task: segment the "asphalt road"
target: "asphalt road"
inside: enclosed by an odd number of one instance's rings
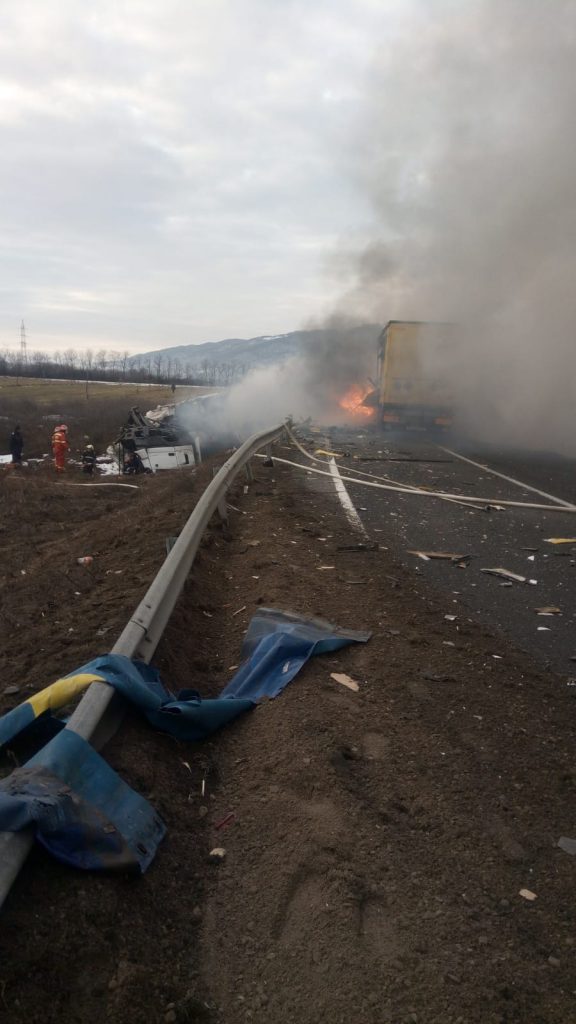
[[[346,481],[346,487],[370,538],[391,549],[407,572],[442,594],[446,615],[454,616],[454,629],[468,620],[480,621],[501,631],[502,643],[493,655],[504,656],[506,639],[533,655],[542,664],[567,677],[576,676],[576,545],[546,543],[546,537],[576,538],[576,513],[520,508],[486,511],[467,508],[444,500],[374,489]],[[565,502],[576,502],[576,460],[549,453],[504,452],[468,444],[465,448],[443,439],[438,444],[418,434],[393,437],[361,428],[328,428],[320,433],[308,434],[309,445],[338,452],[337,464],[343,477],[352,469],[392,478],[395,482],[459,495],[542,504],[554,504],[549,498],[533,492],[530,487]],[[413,550],[443,552],[472,556],[466,568],[441,560],[425,561],[409,553]],[[505,585],[503,580],[481,572],[482,568],[504,568],[536,582]],[[561,614],[539,615],[536,608],[557,607]],[[327,481],[321,477],[310,477],[312,485],[325,490]],[[477,466],[442,449],[443,445],[483,466]],[[489,470],[517,479],[518,484],[503,479]]]

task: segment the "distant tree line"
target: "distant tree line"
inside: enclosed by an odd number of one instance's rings
[[[131,357],[128,352],[68,348],[49,355],[40,351],[33,351],[23,358],[19,350],[4,350],[0,352],[0,376],[44,378],[71,380],[131,381],[139,383],[178,384],[218,386],[229,386],[242,378],[249,368],[245,365],[204,359],[197,365],[161,353]]]

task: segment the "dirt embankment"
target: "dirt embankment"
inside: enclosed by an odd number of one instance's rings
[[[489,632],[465,621],[448,622],[440,594],[417,592],[388,552],[340,551],[354,541],[329,489],[308,491],[303,476],[257,466],[257,480],[245,496],[237,485],[229,530],[212,529],[155,659],[169,685],[215,694],[232,674],[250,615],[261,604],[307,612],[374,633],[370,643],[312,661],[279,699],[265,703],[208,743],[195,748],[161,736],[131,717],[106,753],[128,782],[151,799],[168,824],[167,838],[148,874],[138,881],[74,874],[35,851],[2,916],[0,1000],[10,1021],[134,1023],[144,1021],[278,1024],[420,1022],[428,1024],[563,1024],[575,1017],[573,859],[555,846],[559,835],[572,835],[575,788],[573,705],[566,690]],[[147,481],[135,505],[119,504],[80,527],[81,555],[89,535],[103,548],[102,576],[83,602],[87,616],[100,597],[99,622],[110,616],[112,635],[124,610],[117,593],[130,580],[130,603],[161,552],[163,536],[177,531],[191,483]],[[68,618],[46,627],[30,606],[26,628],[35,651],[16,633],[15,657],[26,658],[30,682],[41,683],[40,642],[50,677],[59,673]],[[82,661],[110,645],[94,645],[95,613],[91,629],[72,639],[65,656]],[[136,512],[147,513],[128,550],[120,527]],[[3,589],[4,603],[20,606],[16,563]],[[347,672],[360,686],[355,693],[332,679],[331,672]],[[227,855],[218,867],[207,861],[213,846],[224,846]],[[48,579],[37,593],[36,608],[43,611]],[[62,537],[57,556],[76,555]],[[116,548],[102,541],[122,537]]]

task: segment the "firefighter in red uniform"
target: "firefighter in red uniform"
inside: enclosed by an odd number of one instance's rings
[[[67,435],[68,427],[64,424],[59,425],[61,426],[56,427],[52,437],[52,448],[54,456],[54,461],[57,474],[65,471],[65,467],[66,454],[69,449]]]

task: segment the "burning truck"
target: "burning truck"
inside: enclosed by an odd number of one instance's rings
[[[456,337],[453,324],[410,321],[389,321],[378,338],[377,380],[365,387],[354,384],[340,400],[340,407],[356,420],[370,420],[386,429],[405,429],[446,430],[453,425],[453,396],[450,389],[447,370],[451,363],[451,352]]]

